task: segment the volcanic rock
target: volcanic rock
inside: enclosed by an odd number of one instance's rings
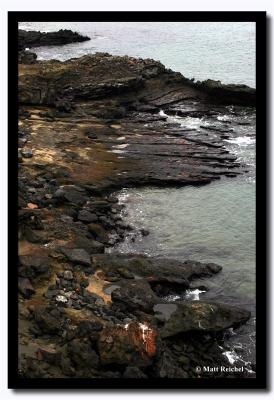
[[[176,309],[165,324],[161,331],[161,337],[165,338],[173,336],[181,333],[195,331],[207,333],[213,332],[219,332],[232,327],[237,327],[247,322],[250,317],[250,312],[237,307],[219,303],[196,301],[190,301],[186,302],[176,302]]]

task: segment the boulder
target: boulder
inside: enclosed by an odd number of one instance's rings
[[[90,267],[91,265],[90,257],[86,250],[79,248],[70,249],[68,248],[63,248],[61,249],[63,253],[68,259],[70,261],[74,264],[78,264],[88,266]]]
[[[106,230],[99,224],[94,223],[90,223],[87,225],[88,229],[88,230],[94,238],[100,242],[105,243],[109,242],[108,241],[108,235]]]
[[[193,301],[181,302],[175,303],[176,307],[160,332],[162,338],[170,337],[182,333],[193,331],[207,333],[216,333],[232,327],[235,328],[247,322],[250,317],[250,312],[235,306],[211,302]]]
[[[23,297],[28,299],[29,297],[30,299],[31,295],[35,293],[35,290],[32,285],[29,279],[27,278],[23,278],[19,277],[18,280],[18,287],[19,291],[22,295]]]
[[[112,364],[125,365],[131,364],[138,367],[151,365],[156,354],[158,342],[156,339],[157,333],[154,328],[144,323],[132,322],[126,325],[106,326],[100,333],[98,343],[98,347],[101,363],[104,365]]]
[[[98,356],[94,350],[93,349],[89,341],[87,341],[79,339],[75,339],[68,343],[67,348],[67,353],[71,360],[72,360],[76,367],[76,369],[85,368],[89,369],[93,369],[98,367],[99,360]]]
[[[47,273],[49,271],[50,267],[50,259],[48,256],[30,255],[23,255],[19,257],[19,275],[23,277],[27,277],[32,279],[38,275]]]
[[[52,334],[58,334],[60,331],[62,319],[61,314],[56,309],[52,309],[52,307],[44,306],[36,306],[34,310],[34,319],[38,326],[41,330],[43,333]],[[54,310],[54,313],[50,312]]]
[[[81,210],[78,214],[78,220],[82,221],[87,223],[96,222],[98,219],[97,215],[88,211],[89,210]]]
[[[154,306],[159,300],[152,290],[149,284],[145,280],[136,280],[124,281],[121,287],[116,288],[111,294],[111,298],[114,303],[119,304],[124,308],[130,311],[141,310],[145,312],[151,312]]]

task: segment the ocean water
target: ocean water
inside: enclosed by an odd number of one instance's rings
[[[150,234],[146,237],[129,235],[124,242],[111,251],[126,252],[134,252],[217,263],[223,266],[223,271],[212,278],[203,280],[202,284],[210,289],[206,292],[181,293],[194,300],[209,299],[237,305],[247,308],[252,314],[250,321],[235,332],[228,331],[224,351],[232,363],[239,358],[248,364],[255,363],[255,278],[255,191],[256,187],[255,170],[255,133],[256,119],[255,112],[240,114],[241,121],[250,124],[240,126],[230,139],[225,142],[228,149],[237,156],[237,160],[247,167],[248,172],[236,178],[224,178],[208,185],[199,187],[124,189],[119,194],[120,202],[126,205],[123,215],[124,220],[139,229],[144,228],[149,230]],[[220,80],[224,83],[239,83],[255,87],[255,23],[221,22],[146,23],[76,22],[63,23],[59,22],[21,22],[20,28],[29,30],[52,31],[60,29],[71,29],[91,37],[90,41],[62,46],[43,47],[35,49],[39,59],[49,59],[53,58],[63,60],[95,52],[107,52],[117,55],[125,55],[159,60],[166,66],[189,78],[193,77],[198,80],[211,79]],[[176,121],[191,128],[197,128],[204,122],[198,118],[183,118],[175,117]],[[219,118],[233,118],[229,113]]]
[[[91,37],[90,41],[71,44],[65,46],[43,47],[36,50],[39,59],[49,59],[53,58],[63,60],[100,51],[118,55],[125,55],[160,60],[165,66],[182,73],[186,77],[198,80],[212,79],[220,80],[224,83],[233,83],[246,84],[255,88],[255,23],[247,22],[125,22],[21,22],[18,27],[28,30],[53,31],[61,29],[69,29]]]

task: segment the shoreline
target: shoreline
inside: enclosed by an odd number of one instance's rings
[[[122,241],[128,228],[121,221],[120,208],[112,193],[120,188],[153,185],[160,186],[206,184],[224,175],[233,177],[245,170],[223,147],[223,139],[229,137],[232,128],[211,126],[200,134],[167,122],[166,118],[158,114],[161,109],[186,115],[219,115],[224,113],[225,105],[235,102],[237,107],[254,104],[255,92],[237,85],[220,85],[211,81],[204,84],[193,84],[181,75],[168,70],[158,61],[112,56],[104,52],[62,62],[50,61],[19,64],[19,209],[20,241],[19,246],[20,374],[25,377],[38,377],[183,378],[200,376],[194,366],[210,361],[229,368],[229,362],[216,345],[222,341],[222,332],[231,327],[236,327],[246,322],[250,316],[249,312],[239,308],[214,302],[191,301],[167,303],[162,299],[162,295],[189,288],[193,279],[218,273],[222,268],[211,263],[185,262],[140,256],[104,254],[105,247],[109,242],[109,233],[113,233]],[[222,376],[231,377],[234,373],[230,371]],[[241,376],[250,376],[245,369]]]

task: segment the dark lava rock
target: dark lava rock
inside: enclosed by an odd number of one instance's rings
[[[78,218],[79,220],[87,223],[96,222],[98,219],[97,215],[88,211],[89,210],[81,210],[78,214]]]
[[[66,201],[77,205],[82,205],[88,200],[88,196],[86,194],[85,190],[77,186],[73,185],[69,185],[61,187],[55,191],[54,196],[56,198],[60,200]]]
[[[55,349],[53,345],[49,346],[51,345],[47,346],[39,347],[37,351],[37,355],[38,359],[44,360],[44,361],[54,365],[59,365],[59,364],[61,360],[61,352]]]
[[[18,287],[19,291],[23,296],[23,297],[28,299],[28,298],[32,297],[30,296],[35,293],[35,290],[32,285],[28,278],[20,278],[19,276],[18,281]]]
[[[70,102],[65,100],[57,99],[54,104],[57,110],[61,112],[69,113],[71,111],[72,107]]]
[[[154,284],[158,283],[163,284],[178,284],[182,287],[189,288],[189,281],[196,278],[213,275],[220,271],[222,267],[212,263],[203,263],[192,261],[181,262],[173,259],[169,259],[153,257],[149,257],[142,255],[129,255],[104,254],[100,255],[92,256],[93,265],[105,271],[109,271],[118,273],[121,268],[128,271],[135,276],[141,277],[147,280],[150,284]]]
[[[97,241],[92,239],[88,239],[88,238],[81,235],[78,235],[75,241],[75,246],[82,248],[88,252],[90,254],[96,254],[103,253],[104,251],[104,245],[101,243]]]
[[[138,367],[151,365],[156,352],[156,331],[151,327],[144,324],[140,324],[135,321],[124,326],[119,325],[106,327],[100,332],[100,336],[98,342],[98,347],[101,363],[104,365],[113,364],[124,365],[133,364]]]
[[[178,366],[178,365],[174,357],[173,357],[171,352],[167,349],[166,350],[162,352],[160,358],[155,367],[156,377],[161,378],[187,378],[188,376],[186,372]]]
[[[38,275],[40,274],[44,274],[48,272],[50,267],[50,261],[49,257],[45,256],[31,255],[23,255],[19,257],[19,275],[25,277],[33,278]]]
[[[132,366],[128,366],[125,370],[123,376],[123,378],[136,379],[147,379],[148,377],[137,367]]]
[[[120,287],[115,289],[111,294],[111,298],[113,302],[117,304],[121,304],[125,308],[129,310],[129,311],[140,310],[147,312],[151,312],[154,306],[159,300],[154,293],[147,282],[147,281],[139,279],[141,280],[135,280],[127,281]]]
[[[87,225],[88,229],[88,230],[94,238],[100,242],[105,243],[109,242],[108,241],[108,236],[107,232],[101,225],[94,223],[90,223]]]
[[[78,368],[85,368],[92,369],[97,367],[99,363],[99,359],[98,356],[91,346],[90,342],[81,340],[79,339],[73,339],[67,346],[67,352],[70,358],[76,366]]]
[[[45,46],[55,45],[55,46],[67,44],[77,42],[81,42],[86,41],[91,39],[87,36],[83,36],[76,32],[70,31],[72,30],[62,29],[56,32],[51,32],[29,31],[25,31],[19,28],[18,33],[18,46],[19,50],[23,50],[26,48]]]
[[[100,321],[92,320],[81,320],[78,326],[77,335],[77,336],[82,337],[87,337],[91,340],[97,340],[99,337],[99,332],[103,329],[103,325]]]
[[[36,307],[34,311],[34,318],[38,326],[41,330],[43,332],[49,334],[58,334],[60,330],[61,324],[61,314],[55,315],[57,314],[53,315],[49,312],[53,310],[52,309],[51,307],[43,306],[36,306]]]
[[[165,338],[173,336],[181,333],[193,331],[204,332],[217,332],[222,331],[231,327],[237,327],[247,322],[250,317],[250,312],[234,306],[210,302],[190,301],[188,302],[180,302],[176,303],[176,309],[171,314],[161,331],[161,337]]]
[[[71,249],[67,248],[63,248],[61,249],[63,253],[69,260],[70,261],[75,264],[79,264],[87,266],[91,266],[90,256],[89,255],[84,249],[79,248]]]
[[[23,50],[18,52],[18,63],[21,64],[35,64],[37,61],[37,55],[34,53],[29,51]]]

